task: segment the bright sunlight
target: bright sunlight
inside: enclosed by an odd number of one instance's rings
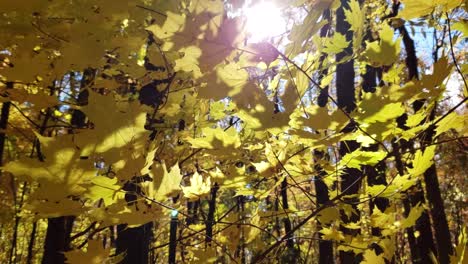
[[[274,37],[278,36],[282,34],[286,31],[287,22],[283,16],[281,11],[274,3],[266,1],[257,1],[257,3],[250,4],[243,8],[243,12],[247,20],[246,23],[246,29],[249,35],[249,42],[255,43],[258,42],[267,41]]]

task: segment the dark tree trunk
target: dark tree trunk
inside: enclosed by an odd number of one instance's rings
[[[291,231],[293,226],[290,219],[287,213],[283,219],[283,221],[285,234],[289,234],[286,240],[286,244],[287,250],[283,256],[281,261],[284,263],[297,263],[300,249],[293,239],[294,237]],[[287,211],[289,209],[288,192],[287,194],[288,186],[287,177],[281,182],[280,191],[281,199],[281,203],[283,210]]]
[[[444,202],[441,195],[439,182],[438,179],[436,165],[432,163],[432,166],[424,172],[425,189],[430,208],[430,212],[434,230],[435,239],[437,247],[437,255],[440,263],[449,263],[452,252],[452,246],[450,232],[444,206]],[[435,133],[434,129],[430,129],[428,132],[422,135],[421,145],[425,145],[430,144]],[[434,109],[430,116],[430,120],[434,119],[435,114]]]
[[[324,204],[329,201],[329,192],[328,187],[323,180],[326,173],[317,162],[325,157],[324,152],[315,149],[314,153],[314,157],[316,164],[314,167],[316,174],[314,178],[314,182],[316,194],[316,198],[317,206],[320,206]],[[334,263],[333,246],[332,241],[328,240],[323,240],[323,235],[319,233],[319,264],[325,264]],[[330,15],[330,10],[326,9],[323,14],[323,19],[329,22],[321,28],[320,33],[320,37],[327,37],[330,31],[331,26]],[[329,95],[328,86],[321,88],[317,100],[317,102],[320,107],[326,107],[328,100]],[[323,64],[328,54],[322,53],[320,59],[320,65],[321,69],[319,78],[321,79],[328,74],[328,67]],[[318,220],[318,229],[320,229],[322,224]]]
[[[147,264],[149,260],[149,246],[151,241],[152,235],[152,231],[153,223],[148,223],[141,226],[133,228],[128,228],[127,225],[118,225],[117,229],[118,235],[116,242],[116,254],[126,253],[124,260],[120,263],[125,264]]]
[[[317,174],[314,178],[314,181],[316,193],[317,206],[320,206],[324,204],[329,201],[329,194],[328,187],[323,180],[323,177],[326,176],[326,172],[317,164],[315,166],[315,170]],[[322,240],[323,234],[319,233],[319,255],[318,264],[325,264],[334,263],[333,246],[332,241],[328,240]],[[323,152],[319,151],[314,151],[314,157],[316,161],[320,160],[324,158]],[[318,224],[320,229],[321,224],[319,220]]]
[[[65,257],[63,252],[70,250],[70,236],[74,220],[74,217],[66,216],[61,216],[63,217],[51,218],[48,219],[48,226],[46,234],[45,244],[44,249],[44,255],[42,261],[43,264],[60,264],[65,263]]]
[[[407,230],[408,239],[410,246],[411,255],[413,263],[431,263],[431,254],[436,254],[435,246],[429,215],[427,211],[424,211],[414,227]],[[408,79],[418,78],[418,74],[417,59],[414,42],[410,36],[404,25],[398,28],[403,37],[403,42],[406,52],[405,62],[408,70]],[[409,215],[410,208],[418,204],[424,204],[425,200],[424,193],[422,189],[422,185],[419,182],[408,195],[404,202],[405,215]],[[407,119],[407,114],[404,114],[397,119],[398,127],[403,129],[407,129],[405,124]],[[411,142],[400,141],[399,151],[404,151],[412,148]],[[413,104],[414,112],[418,111],[423,105],[424,101],[415,101]],[[390,16],[396,16],[399,8],[399,3],[393,5],[393,14]],[[402,174],[403,166],[401,160],[397,160],[397,167],[399,167],[399,173]],[[414,236],[414,231],[418,232],[420,236]]]
[[[210,197],[208,213],[206,223],[205,222],[206,230],[206,235],[205,240],[207,243],[211,243],[213,236],[213,227],[215,223],[214,214],[215,214],[216,206],[216,198],[219,187],[217,183],[215,183],[213,187],[211,189],[211,197]]]
[[[336,75],[337,99],[338,107],[349,113],[355,109],[356,105],[354,79],[355,79],[354,60],[351,59],[344,63],[339,63],[336,68]],[[346,56],[352,53],[352,39],[353,33],[350,29],[350,24],[345,21],[344,9],[350,9],[348,0],[341,0],[341,4],[336,13],[336,31],[346,36],[346,40],[351,44],[342,52],[336,54],[336,61],[339,62]],[[341,191],[347,195],[356,194],[360,187],[360,183],[362,176],[362,172],[354,168],[345,168],[341,180]],[[340,251],[339,256],[341,263],[353,263],[361,261],[361,257],[356,255],[353,251]],[[346,141],[340,143],[340,148],[339,152],[341,157],[359,148],[359,144],[355,141]],[[359,213],[354,213],[349,218],[342,212],[342,219],[344,223],[356,222],[359,221]],[[343,233],[350,235],[356,235],[358,231],[349,229],[342,227]],[[349,133],[356,129],[355,124],[350,124],[342,131]],[[357,199],[346,199],[345,202],[353,203],[353,205],[354,212],[358,212],[357,206],[354,203]]]
[[[378,185],[387,185],[385,174],[385,169],[386,167],[384,161],[382,161],[375,166],[371,166],[367,165],[363,166],[363,171],[367,178],[367,182],[369,186]],[[367,65],[366,68],[366,72],[363,76],[363,82],[362,87],[365,92],[375,92],[377,87],[377,81],[379,74],[380,69],[375,68],[371,66]],[[375,205],[381,212],[385,212],[389,205],[389,199],[381,197],[377,197],[370,201],[370,208],[372,213]],[[365,149],[368,151],[377,151],[379,147],[379,144],[374,144]],[[380,236],[382,231],[378,228],[372,228],[372,234],[375,236]],[[371,33],[369,31],[366,37],[369,37]]]
[[[6,102],[2,104],[0,120],[0,128],[2,132],[0,132],[0,165],[3,165],[4,159],[4,153],[6,137],[5,132],[4,132],[7,127],[11,103],[10,102]]]
[[[34,247],[36,235],[37,228],[37,224],[36,220],[33,224],[32,229],[29,240],[28,244],[27,257],[26,263],[29,264],[33,263],[34,251]]]

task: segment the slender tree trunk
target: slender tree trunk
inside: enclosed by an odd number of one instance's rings
[[[363,171],[367,178],[367,182],[369,186],[378,185],[387,185],[385,174],[385,165],[384,161],[383,161],[374,166],[367,165],[363,166]],[[365,92],[375,92],[377,87],[377,79],[379,76],[379,69],[366,65],[366,72],[363,76],[363,82],[362,87]],[[375,206],[383,213],[389,206],[389,199],[381,197],[376,197],[370,201],[370,209],[372,214]],[[376,151],[380,148],[378,144],[374,144],[365,149],[368,151]],[[378,228],[372,228],[372,235],[377,236],[381,236],[381,230]],[[382,249],[376,249],[376,254],[380,253]],[[367,37],[369,37],[371,33],[368,31]]]
[[[0,122],[0,130],[1,128],[0,135],[0,166],[3,166],[4,162],[4,154],[6,138],[5,130],[6,130],[8,122],[11,103],[9,102],[4,102],[1,107]],[[9,262],[12,263],[15,254],[16,248],[17,232],[19,220],[18,216],[15,216],[15,222],[13,235],[12,240],[9,256]],[[7,83],[7,89],[13,88],[13,83]],[[16,194],[14,198],[16,202]]]
[[[355,80],[354,61],[352,59],[344,63],[339,63],[336,68],[336,76],[337,98],[338,107],[349,113],[353,111],[356,107],[355,90],[354,82]],[[344,51],[337,54],[336,59],[337,62],[341,61],[344,57],[353,52],[352,47],[352,39],[353,33],[350,29],[350,25],[345,20],[344,9],[350,9],[348,0],[341,0],[341,4],[336,13],[336,31],[346,36],[346,40],[350,43]],[[358,193],[360,186],[360,182],[362,178],[362,172],[354,168],[345,168],[341,180],[341,191],[349,195]],[[352,203],[353,211],[358,213],[352,213],[351,217],[347,217],[343,212],[341,216],[343,223],[358,222],[360,218],[358,208],[354,203],[357,199],[347,199],[344,201]],[[359,144],[355,141],[345,141],[340,143],[340,147],[339,152],[341,157],[359,148]],[[339,256],[341,263],[355,263],[360,261],[361,257],[356,255],[353,251],[340,251]],[[359,230],[352,230],[342,227],[343,233],[354,236],[358,234]],[[356,129],[354,124],[350,124],[342,131],[349,133]]]
[[[290,234],[286,239],[286,244],[287,250],[282,257],[282,262],[287,263],[297,263],[299,255],[300,250],[293,239],[293,234],[291,234],[292,224],[288,214],[283,217],[283,221],[285,234]],[[288,192],[287,194],[288,186],[287,177],[281,183],[280,190],[282,205],[283,210],[289,210]]]
[[[5,131],[7,127],[10,109],[11,104],[10,102],[6,102],[2,104],[2,105],[0,117],[0,130],[1,128],[0,135],[0,165],[3,165],[4,159],[4,153],[6,138]]]
[[[329,194],[328,187],[323,180],[326,173],[317,162],[325,157],[323,151],[314,150],[314,157],[316,164],[314,167],[316,174],[314,178],[314,182],[316,194],[316,198],[317,206],[322,205],[329,201]],[[319,233],[319,264],[325,264],[334,263],[333,246],[332,241],[328,240],[323,240],[323,234]],[[320,33],[320,37],[327,37],[330,31],[331,25],[330,12],[329,8],[323,12],[323,19],[329,22],[321,28]],[[319,92],[317,100],[317,104],[321,107],[326,107],[328,101],[329,91],[328,93],[329,86],[323,87]],[[324,64],[327,54],[321,54],[320,60],[320,64],[321,70],[319,78],[321,79],[328,74],[328,68]],[[318,229],[320,229],[322,224],[318,220]]]
[[[317,164],[315,166],[315,170],[317,174],[314,178],[314,181],[316,193],[317,206],[322,205],[329,201],[329,194],[328,187],[322,179],[326,176],[326,172]],[[333,246],[332,241],[328,240],[322,240],[323,234],[319,233],[319,253],[318,264],[325,264],[334,263]],[[316,162],[324,158],[323,152],[315,150],[314,153],[314,157],[316,160]],[[320,221],[318,221],[318,228],[322,227]]]
[[[414,228],[407,228],[407,234],[413,263],[431,263],[431,253],[436,253],[434,243],[430,220],[428,212],[424,211],[421,216],[416,222]],[[404,25],[398,28],[403,37],[403,42],[406,52],[405,62],[408,70],[408,79],[418,78],[417,57],[414,42],[410,36]],[[409,193],[404,202],[405,215],[408,215],[411,207],[425,203],[425,199],[421,184],[419,182],[414,188],[413,192]],[[401,141],[400,145],[392,144],[401,151],[412,148],[411,142]],[[398,128],[407,129],[405,124],[407,119],[407,114],[404,114],[397,119]],[[418,111],[423,105],[423,101],[417,101],[413,103],[414,111]],[[390,16],[396,16],[399,8],[399,2],[396,2],[392,8],[394,13]],[[397,167],[399,167],[399,173],[402,174],[404,164],[402,164],[401,159],[397,159]],[[415,231],[417,231],[418,235],[414,235]]]
[[[213,227],[215,223],[214,214],[215,214],[216,206],[216,198],[219,187],[217,183],[215,183],[213,187],[211,189],[211,197],[209,202],[209,206],[207,218],[205,225],[206,227],[206,232],[205,241],[209,244],[211,243],[213,236]]]
[[[448,224],[444,206],[444,202],[441,195],[436,166],[437,165],[434,164],[424,173],[425,189],[430,208],[430,212],[434,230],[435,239],[437,247],[437,255],[440,263],[449,263],[452,252],[452,246],[449,227]],[[431,143],[435,134],[434,129],[430,129],[421,136],[421,143],[423,146]],[[438,62],[438,51],[442,44],[437,44],[433,54],[434,63]],[[433,110],[430,116],[430,120],[434,120],[435,114],[435,110]],[[445,28],[442,37],[442,42],[445,35]],[[435,34],[436,43],[440,43],[439,42]]]
[[[30,236],[30,238],[28,244],[27,256],[26,263],[29,264],[33,263],[34,253],[34,247],[36,235],[37,229],[37,223],[38,222],[34,221],[32,226],[32,230]]]

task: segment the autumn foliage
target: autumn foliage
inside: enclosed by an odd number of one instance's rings
[[[274,1],[288,19],[288,31],[253,44],[246,28],[246,18],[236,12],[247,4],[238,0],[137,0],[121,1],[99,0],[59,1],[35,0],[31,1],[0,1],[0,91],[2,107],[0,121],[0,195],[1,263],[227,263],[381,263],[461,263],[467,259],[466,161],[467,131],[466,104],[468,89],[466,78],[467,3],[460,0],[359,1],[355,0],[295,1]],[[421,58],[419,41],[431,42],[429,58]],[[418,37],[412,30],[428,32],[434,36]]]

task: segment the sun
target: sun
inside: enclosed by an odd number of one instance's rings
[[[287,23],[285,19],[282,14],[281,9],[277,7],[274,3],[266,1],[256,1],[258,2],[246,6],[243,10],[243,14],[246,19],[246,30],[249,36],[249,42],[255,43],[264,41],[268,41],[275,37],[279,36],[286,32]]]

